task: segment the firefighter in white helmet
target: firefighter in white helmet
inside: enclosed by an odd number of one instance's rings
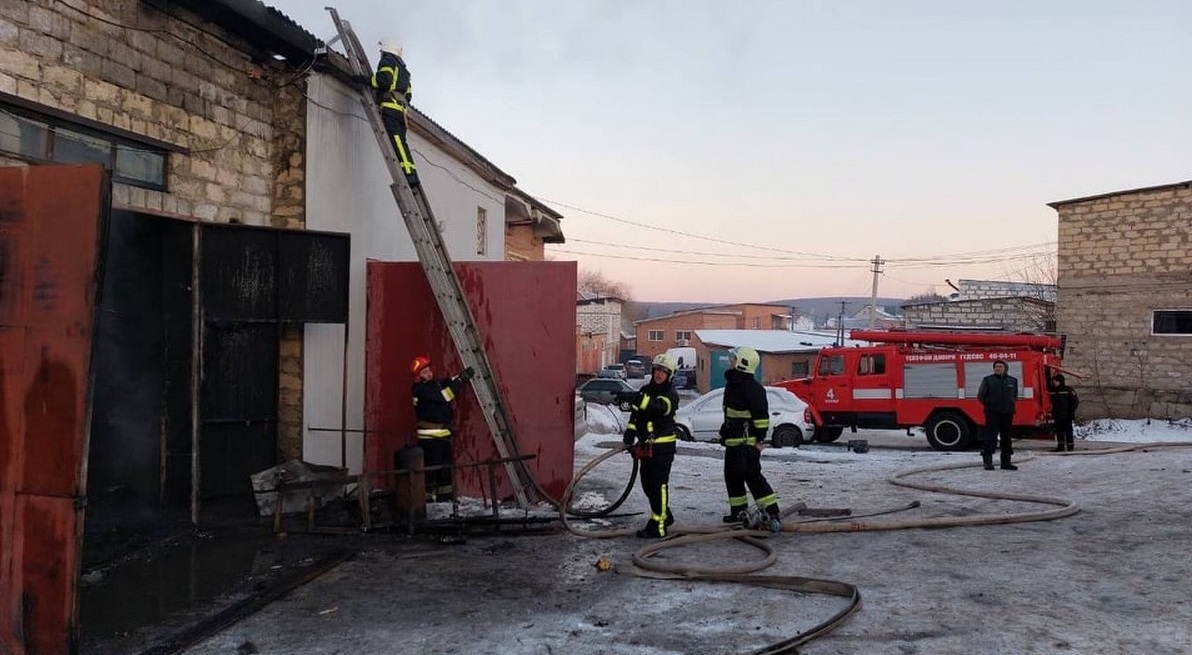
[[[416,169],[406,135],[408,123],[407,116],[412,98],[411,75],[402,57],[402,46],[396,38],[388,37],[379,42],[381,55],[375,72],[370,81],[387,132],[393,143],[398,161],[411,187],[417,189],[420,185]]]
[[[649,502],[651,515],[646,525],[636,533],[639,538],[659,538],[667,536],[667,529],[674,521],[669,502],[669,476],[676,452],[675,415],[679,402],[678,394],[670,381],[676,368],[674,359],[664,353],[653,358],[650,380],[639,392],[629,393],[617,400],[631,407],[631,415],[622,439],[640,463],[640,484]]]
[[[724,518],[725,523],[737,523],[746,521],[748,506],[747,486],[755,502],[766,515],[766,526],[772,533],[781,531],[780,513],[776,494],[761,471],[760,454],[770,426],[767,394],[764,387],[753,377],[759,363],[759,355],[752,347],[738,347],[731,351],[731,368],[725,372],[726,384],[723,399],[724,420],[720,429],[720,443],[725,446],[724,473],[730,511]]]

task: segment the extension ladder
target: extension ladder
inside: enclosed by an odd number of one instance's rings
[[[501,458],[510,459],[519,455],[514,435],[472,314],[444,243],[436,221],[423,189],[416,191],[410,187],[400,165],[370,88],[358,87],[359,95],[368,121],[376,136],[393,181],[391,189],[459,355],[464,364],[473,368],[472,385]],[[372,66],[349,22],[341,19],[334,8],[327,7],[344,47],[353,73],[359,78],[372,75]],[[505,462],[504,466],[511,482],[518,505],[525,508],[538,494],[523,460]]]

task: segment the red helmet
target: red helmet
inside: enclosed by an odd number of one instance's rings
[[[416,380],[422,370],[431,366],[431,360],[425,356],[418,356],[413,359],[411,366],[411,373]]]

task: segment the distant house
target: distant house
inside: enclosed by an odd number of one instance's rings
[[[1192,287],[1192,232],[1189,227],[1192,216],[1192,180],[1049,203],[1058,213],[1058,268],[1057,329],[1067,335],[1065,367],[1082,377],[1069,376],[1069,381],[1081,390],[1081,418],[1189,417],[1192,413]]]
[[[1022,332],[1047,332],[1055,330],[1054,314],[1056,289],[1055,285],[1014,282],[971,280],[959,280],[957,291],[950,299],[906,304],[901,305],[907,329],[926,328],[956,328],[980,330]]]
[[[588,339],[579,343],[582,348],[577,348],[577,373],[594,373],[604,366],[619,361],[619,351],[621,343],[621,329],[623,301],[615,297],[588,296],[582,293],[577,296],[576,309],[577,338]],[[594,368],[585,360],[581,361],[580,353],[593,351],[600,353],[596,358],[597,364]]]
[[[836,335],[830,332],[770,330],[708,329],[696,331],[693,345],[697,357],[696,370],[697,388],[702,391],[723,387],[725,383],[723,375],[729,366],[729,351],[733,348],[746,346],[757,350],[760,356],[760,364],[756,375],[763,384],[770,384],[777,381],[808,376],[819,352],[823,347],[835,345]],[[846,345],[858,345],[863,342],[847,340]]]
[[[635,321],[637,349],[639,354],[651,358],[673,347],[692,346],[693,331],[701,329],[785,330],[790,328],[792,320],[789,307],[782,305],[748,303],[709,307],[678,312],[664,316]]]

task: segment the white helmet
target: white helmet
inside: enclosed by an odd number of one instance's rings
[[[392,36],[388,36],[379,41],[379,47],[381,52],[387,52],[395,55],[400,58],[402,55],[402,46],[400,40]]]

